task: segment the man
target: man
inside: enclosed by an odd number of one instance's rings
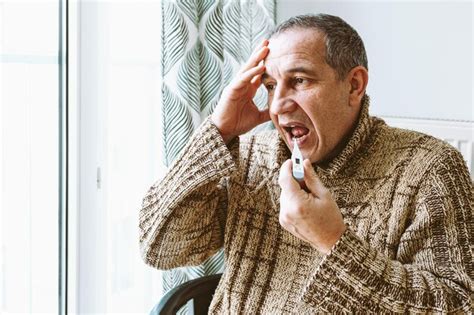
[[[233,81],[224,91],[214,113],[200,127],[162,181],[153,185],[144,199],[140,217],[142,256],[149,265],[163,269],[200,263],[224,246],[227,267],[211,304],[210,313],[259,314],[341,312],[384,313],[389,312],[420,313],[473,312],[473,186],[463,159],[454,148],[427,135],[389,127],[381,120],[368,115],[369,100],[365,93],[368,80],[367,60],[363,43],[356,31],[338,17],[327,15],[295,17],[281,24],[270,38],[255,51]],[[304,157],[304,183],[298,183],[292,176],[291,152],[294,137]],[[251,100],[262,82],[269,92],[269,109],[260,111]],[[251,136],[240,136],[270,118],[277,130]]]

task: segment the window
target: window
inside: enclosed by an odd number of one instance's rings
[[[59,91],[59,34],[60,28],[59,9],[59,1],[0,1],[0,154],[1,158],[0,179],[0,314],[19,313],[58,313],[59,267],[58,235],[59,183],[59,126],[58,121],[60,104]]]
[[[161,163],[160,122],[159,102],[160,98],[160,13],[161,5],[159,1],[120,1],[84,1],[72,7],[70,38],[70,63],[77,66],[70,73],[71,94],[78,96],[72,99],[71,107],[78,108],[71,124],[76,125],[77,141],[70,144],[77,154],[72,154],[74,172],[77,176],[77,187],[71,192],[76,194],[77,208],[71,211],[71,223],[77,222],[76,241],[70,244],[71,261],[77,265],[71,269],[75,293],[71,293],[71,300],[75,299],[73,311],[80,313],[130,313],[147,314],[159,300],[161,293],[161,273],[145,265],[140,255],[138,240],[138,216],[142,198],[151,184],[160,177],[164,169]]]
[[[148,314],[161,296],[161,273],[145,265],[140,256],[138,244],[138,214],[142,198],[149,186],[163,174],[160,152],[160,65],[160,1],[129,2],[46,0],[38,1],[0,0],[0,207],[0,313],[63,313],[65,292],[61,286],[65,284],[63,242],[60,236],[64,226],[60,210],[64,202],[64,138],[68,135],[68,255],[67,308],[70,313],[121,313]],[[69,10],[68,35],[69,39],[68,134],[60,118],[64,116],[64,51],[60,36],[66,32],[63,13],[67,2]]]

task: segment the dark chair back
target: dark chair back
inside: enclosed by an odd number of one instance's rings
[[[172,315],[176,314],[178,310],[190,300],[193,299],[194,315],[202,315],[207,314],[214,293],[221,278],[222,274],[216,274],[191,280],[174,288],[166,293],[160,301],[149,314],[154,315]]]

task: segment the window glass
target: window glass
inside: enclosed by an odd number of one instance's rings
[[[58,313],[58,201],[59,183],[58,179],[59,133],[58,114],[59,102],[58,85],[59,1],[0,1],[0,179],[0,313]]]

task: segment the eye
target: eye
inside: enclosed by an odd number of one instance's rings
[[[303,78],[298,77],[294,79],[295,83],[298,84],[302,84],[306,82],[307,81]]]
[[[265,84],[266,89],[269,91],[273,91],[275,88],[275,84],[271,83],[266,83],[268,84]]]

